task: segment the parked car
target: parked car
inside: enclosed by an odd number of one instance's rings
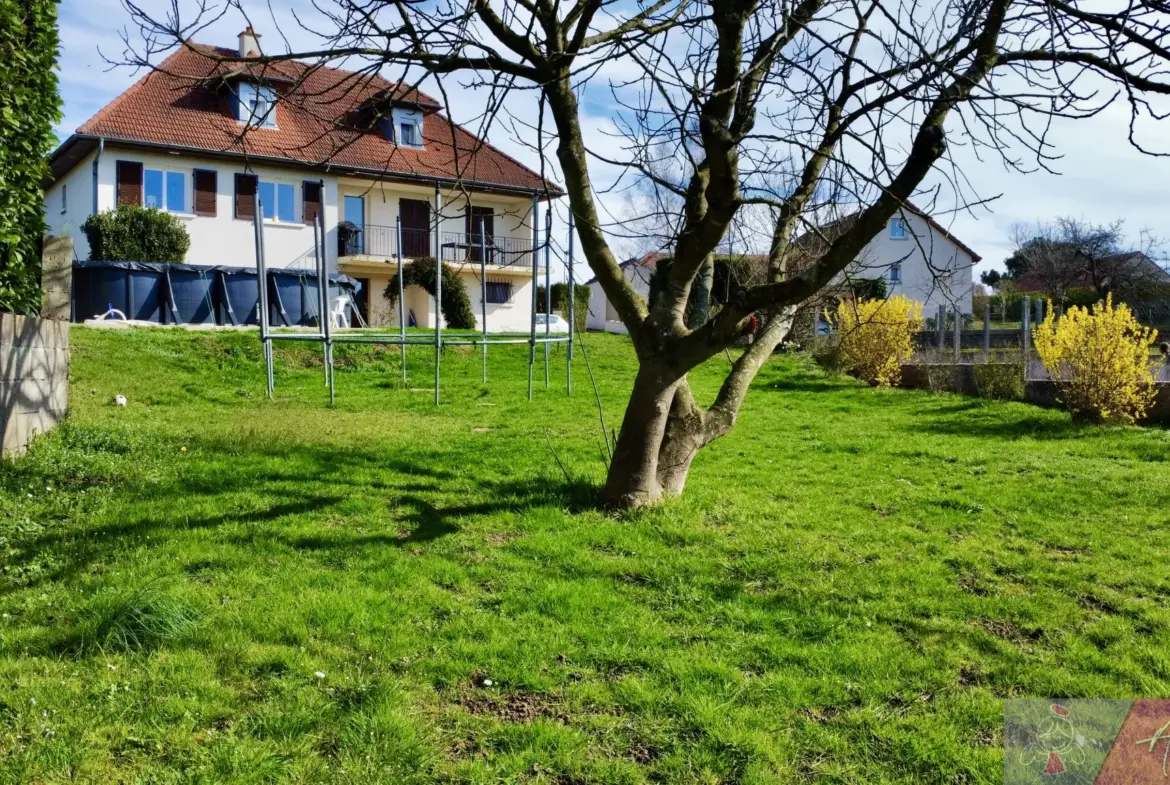
[[[548,324],[548,331],[552,333],[569,333],[569,324],[564,318],[557,314],[546,315],[539,312],[536,316],[536,330],[538,334],[545,331],[546,319]]]

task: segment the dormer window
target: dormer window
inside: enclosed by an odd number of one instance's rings
[[[421,135],[415,122],[411,121],[405,121],[400,124],[401,133],[400,134],[401,144],[406,146],[419,147],[422,145]]]
[[[401,146],[419,148],[424,146],[422,132],[423,116],[422,112],[414,108],[402,107],[394,107],[391,111],[391,116],[382,118],[379,123],[382,134],[386,139]]]
[[[268,86],[255,84],[248,82],[240,82],[237,87],[237,119],[240,123],[265,128],[276,128],[276,94],[274,89]]]

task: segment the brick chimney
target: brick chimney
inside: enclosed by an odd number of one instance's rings
[[[261,36],[254,32],[253,28],[249,25],[245,30],[239,34],[239,53],[241,57],[255,57],[262,54],[259,40]]]

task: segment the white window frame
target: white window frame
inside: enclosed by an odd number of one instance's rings
[[[906,219],[900,216],[896,216],[890,220],[889,233],[891,239],[900,241],[908,239],[909,235]]]
[[[901,270],[901,263],[899,262],[891,265],[889,272],[889,280],[892,285],[899,285],[902,283]]]
[[[275,89],[267,85],[262,85],[245,81],[240,81],[237,86],[237,121],[242,125],[249,125],[256,128],[278,129],[276,118],[277,97]],[[257,97],[267,96],[267,110],[262,117],[257,115]]]
[[[193,206],[193,170],[171,166],[157,166],[143,162],[142,195],[142,205],[146,206],[147,195],[146,190],[146,176],[148,171],[157,171],[162,173],[162,203],[158,209],[173,215],[184,217],[194,217]],[[184,183],[183,189],[184,193],[184,210],[180,211],[171,210],[167,207],[168,179],[167,175],[171,173],[182,175]]]
[[[263,221],[268,224],[277,224],[281,226],[307,226],[300,218],[303,213],[303,193],[299,193],[299,183],[282,178],[265,177],[261,175],[257,180],[257,191],[258,195],[263,184],[270,184],[273,188],[273,203],[272,207],[273,217],[264,217]],[[292,217],[288,220],[281,220],[279,213],[279,190],[281,186],[287,186],[291,188],[293,193],[292,208]]]
[[[390,140],[400,146],[416,149],[425,149],[423,134],[424,117],[421,111],[403,108],[394,108],[391,112],[394,139]],[[414,141],[407,141],[403,128],[407,126],[413,126]]]

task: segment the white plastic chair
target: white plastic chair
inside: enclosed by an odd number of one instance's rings
[[[346,308],[348,302],[347,298],[339,297],[334,299],[330,316],[331,320],[339,327],[343,328],[348,327]]]

